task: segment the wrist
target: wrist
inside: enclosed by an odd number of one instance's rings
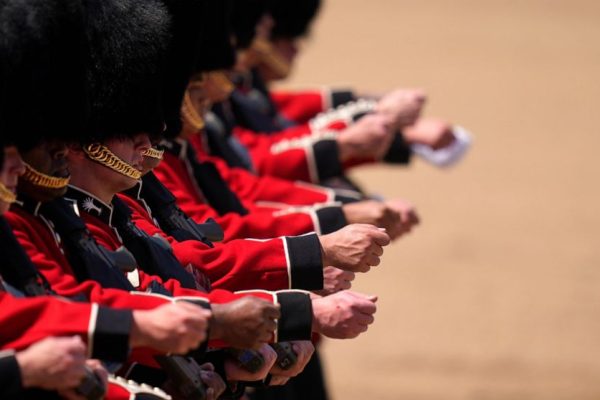
[[[27,350],[16,352],[14,356],[19,369],[19,373],[21,378],[21,384],[23,388],[38,386],[35,378],[35,374],[32,373],[33,370],[32,365],[32,360]]]
[[[311,298],[313,314],[311,332],[320,333],[322,325],[321,324],[320,317],[322,313],[321,305],[322,301],[320,296],[311,294]]]
[[[130,333],[130,338],[129,343],[131,348],[147,346],[151,343],[149,339],[150,335],[147,328],[148,324],[148,313],[144,311],[137,310],[132,312],[133,317],[133,321]]]
[[[218,339],[222,338],[223,334],[223,324],[224,306],[220,304],[211,304],[211,308],[212,314],[209,324],[209,339]]]
[[[323,268],[324,268],[329,265],[331,265],[331,258],[328,250],[329,246],[329,235],[323,235],[319,237],[319,241],[321,245],[322,260]]]
[[[338,148],[338,156],[340,163],[344,163],[352,158],[354,152],[353,150],[353,146],[345,140],[344,135],[339,135],[336,137],[336,141]]]

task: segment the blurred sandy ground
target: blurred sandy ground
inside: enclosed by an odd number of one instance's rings
[[[469,128],[475,135],[474,147],[465,162],[451,171],[439,171],[419,161],[408,169],[376,167],[357,170],[353,175],[370,190],[389,197],[403,196],[416,202],[425,223],[409,237],[389,248],[380,268],[359,279],[356,289],[381,295],[376,325],[360,340],[325,343],[329,379],[335,399],[600,399],[600,198],[598,157],[600,152],[600,2],[575,0],[417,0],[325,0],[326,6],[290,85],[303,88],[310,84],[350,84],[357,89],[384,90],[398,85],[424,87],[431,97],[425,115],[446,117]]]

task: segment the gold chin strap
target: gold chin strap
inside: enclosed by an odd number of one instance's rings
[[[26,163],[25,164],[25,172],[20,178],[36,186],[51,189],[62,189],[66,187],[69,183],[71,177],[64,178],[47,175],[38,171]]]
[[[163,158],[164,150],[161,150],[154,148],[151,147],[142,154],[146,157],[148,157],[153,158],[158,160],[162,160]]]
[[[279,76],[283,78],[289,76],[291,69],[291,64],[286,60],[275,50],[270,42],[264,39],[257,38],[252,42],[252,47],[260,56],[259,60],[271,68]]]
[[[14,203],[17,199],[16,195],[11,191],[2,183],[0,181],[0,201],[10,204]]]
[[[183,103],[181,108],[181,112],[182,116],[189,125],[194,129],[198,131],[204,128],[205,124],[204,119],[199,114],[196,110],[193,104],[190,96],[187,90],[184,95]]]
[[[209,79],[217,85],[221,91],[225,92],[228,96],[232,93],[235,88],[231,81],[224,72],[220,71],[212,71],[207,73],[206,74],[206,79]]]
[[[107,167],[123,175],[138,181],[141,178],[142,172],[119,158],[106,147],[99,143],[93,143],[84,147],[84,151],[90,159]]]

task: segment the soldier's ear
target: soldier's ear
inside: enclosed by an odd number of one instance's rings
[[[81,158],[85,157],[85,153],[84,153],[82,145],[78,143],[72,143],[67,145],[68,149],[68,157],[76,159],[77,158]]]

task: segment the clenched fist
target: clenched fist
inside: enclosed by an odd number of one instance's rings
[[[131,334],[131,347],[147,346],[164,353],[184,354],[191,350],[196,348],[206,339],[208,325],[212,312],[190,303],[180,302],[173,304],[167,304],[148,311],[134,311],[133,315],[134,321]]]
[[[399,130],[416,122],[420,114],[426,99],[425,93],[419,89],[397,89],[387,94],[380,99],[376,107],[377,114],[384,115],[390,118],[393,122],[394,130]]]
[[[319,238],[322,246],[324,266],[334,266],[341,269],[354,272],[365,272],[369,271],[371,266],[377,266],[380,262],[380,257],[383,253],[383,246],[390,244],[390,238],[383,230],[372,225],[362,224],[352,224],[330,234],[324,235]]]
[[[323,289],[316,292],[320,295],[324,296],[338,292],[342,290],[346,290],[351,288],[352,282],[355,278],[355,272],[345,271],[335,267],[328,266],[323,269],[323,281],[324,279]]]
[[[74,337],[46,338],[17,353],[15,356],[20,368],[23,387],[36,387],[51,390],[63,390],[75,388],[81,381],[85,375],[86,355],[86,346],[79,336]]]
[[[397,209],[390,207],[385,203],[373,200],[367,200],[343,205],[342,209],[349,224],[356,223],[370,224],[381,228],[385,228],[386,232],[392,240],[401,235],[405,230],[402,224],[401,216]]]
[[[401,231],[399,234],[399,236],[406,233],[410,233],[413,227],[420,223],[420,219],[413,204],[406,200],[398,198],[398,199],[389,200],[385,202],[388,207],[398,212],[400,216],[401,220]]]
[[[238,365],[237,361],[231,360],[225,360],[225,370],[228,381],[254,381],[263,380],[267,375],[276,361],[277,357],[277,353],[267,344],[262,344],[257,350],[262,355],[264,362],[263,366],[257,372],[250,372]]]
[[[211,326],[211,337],[222,339],[231,346],[237,348],[257,349],[270,340],[277,326],[275,320],[280,318],[280,306],[259,298],[248,296],[229,303],[221,304],[212,304],[213,320]]]
[[[421,144],[429,147],[434,150],[441,149],[447,147],[453,143],[455,139],[451,124],[443,120],[432,118],[421,118],[414,124],[403,129],[402,134],[406,142],[413,144]]]
[[[353,159],[362,159],[369,158],[380,159],[385,156],[395,135],[394,122],[391,117],[383,114],[371,114],[365,116],[347,128],[339,132],[336,139],[337,141],[340,161],[344,162]]]
[[[343,291],[326,297],[318,298],[312,300],[313,310],[313,331],[320,333],[331,338],[344,339],[353,338],[366,331],[369,325],[373,323],[374,319],[373,315],[376,311],[376,305],[377,297],[365,295],[350,291]]]

